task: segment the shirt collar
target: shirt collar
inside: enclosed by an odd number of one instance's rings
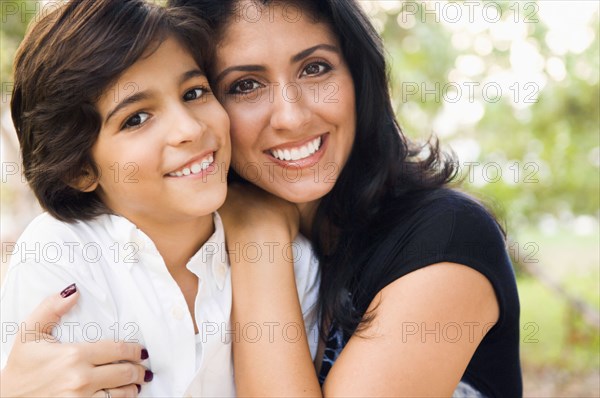
[[[139,253],[143,252],[159,254],[154,244],[150,238],[134,224],[126,218],[118,215],[108,215],[100,221],[105,224],[105,226],[118,245],[119,255],[120,259],[129,259],[132,261],[120,261],[130,270],[133,265],[139,262]],[[187,268],[198,276],[200,267],[205,266],[210,267],[216,284],[221,291],[225,285],[229,268],[229,263],[226,250],[224,230],[221,218],[217,212],[213,212],[214,232],[202,246],[191,258],[187,264]]]
[[[198,267],[205,264],[211,267],[212,274],[215,282],[219,290],[223,290],[226,281],[229,265],[225,242],[225,238],[223,224],[221,218],[217,212],[213,212],[214,232],[194,256],[190,260],[187,265],[188,269],[198,275]]]
[[[121,263],[129,270],[136,264],[139,263],[139,253],[151,249],[156,250],[155,246],[151,239],[134,224],[126,218],[118,215],[110,214],[98,220],[104,225],[110,236],[114,238],[115,254],[116,262]]]

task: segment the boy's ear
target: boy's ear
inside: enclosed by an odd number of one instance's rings
[[[98,187],[99,183],[99,179],[91,169],[88,165],[82,169],[82,170],[78,177],[73,178],[68,184],[69,186],[82,192],[92,192]]]

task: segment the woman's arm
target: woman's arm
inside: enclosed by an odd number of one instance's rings
[[[230,187],[226,206],[219,211],[223,219],[232,270],[233,302],[232,323],[239,332],[240,339],[235,339],[233,346],[236,387],[240,396],[318,396],[320,392],[309,350],[295,283],[291,244],[298,230],[298,213],[294,206],[252,187]],[[257,260],[255,256],[244,256],[244,247],[259,247],[261,254]]]
[[[449,263],[441,263],[428,266],[401,277],[380,291],[370,305],[368,311],[375,310],[375,318],[363,332],[363,338],[353,335],[328,375],[323,390],[325,396],[451,396],[481,340],[498,319],[498,304],[491,284],[482,274],[464,265]]]
[[[139,387],[144,384],[145,368],[138,363],[149,354],[137,343],[116,342],[108,340],[91,343],[79,343],[63,344],[56,341],[51,334],[53,326],[57,325],[61,317],[75,305],[79,294],[76,292],[64,298],[58,294],[49,297],[40,304],[20,327],[6,365],[1,372],[0,397],[105,397],[104,388],[108,389],[113,398],[137,396]]]

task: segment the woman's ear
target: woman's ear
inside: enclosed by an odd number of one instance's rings
[[[74,177],[70,182],[66,183],[73,188],[78,190],[82,192],[92,192],[98,187],[99,183],[99,177],[93,172],[89,166],[85,166],[82,170],[78,177]]]

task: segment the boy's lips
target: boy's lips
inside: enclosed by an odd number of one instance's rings
[[[214,163],[216,152],[215,150],[211,150],[200,155],[194,157],[181,166],[174,170],[166,174],[165,176],[170,177],[180,177],[187,176],[193,174],[199,174],[206,170]]]

